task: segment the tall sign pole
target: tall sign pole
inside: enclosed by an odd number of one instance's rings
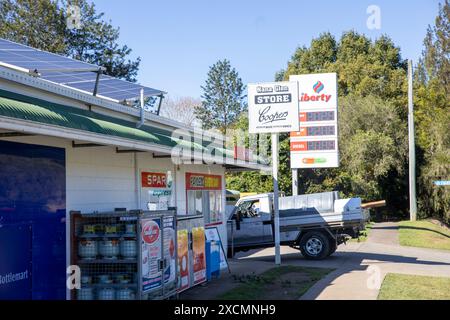
[[[274,227],[275,233],[274,237],[275,243],[275,265],[281,265],[280,242],[280,237],[279,214],[279,199],[278,176],[278,166],[279,164],[278,159],[278,155],[279,147],[278,149],[279,137],[279,133],[272,133],[272,155],[273,175],[274,201],[273,199],[274,217]]]
[[[416,221],[417,217],[416,185],[415,150],[415,139],[414,118],[413,95],[413,71],[412,62],[410,59],[408,62],[408,124],[409,146],[409,185],[410,207],[410,221]]]
[[[280,238],[279,207],[278,172],[279,132],[290,132],[299,130],[299,109],[298,86],[298,82],[271,82],[265,83],[248,84],[248,91],[249,129],[249,133],[271,133],[273,186],[274,190],[273,195],[273,219],[274,231],[275,253],[275,261],[276,265],[281,265]]]
[[[298,175],[298,169],[292,169],[292,195],[297,195],[299,194]]]

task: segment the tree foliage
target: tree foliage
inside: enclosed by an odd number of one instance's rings
[[[56,53],[64,54],[66,52],[65,33],[65,14],[56,1],[42,0],[44,1],[30,0],[4,0],[0,2],[0,37],[24,44],[36,48]]]
[[[339,101],[339,140],[341,164],[340,168],[330,169],[309,169],[299,170],[299,193],[308,193],[338,190],[345,196],[357,196],[365,200],[373,200],[386,199],[390,208],[405,213],[407,206],[407,154],[406,63],[401,57],[400,50],[389,37],[383,36],[374,41],[354,31],[345,32],[338,41],[329,33],[324,33],[312,41],[309,47],[303,46],[296,50],[284,71],[277,72],[275,76],[276,80],[288,80],[290,75],[310,73],[333,72],[338,73]],[[280,190],[287,194],[291,194],[292,185],[290,164],[289,135],[280,135],[280,167],[279,180]],[[265,183],[266,178],[256,173],[246,173],[242,185],[248,188],[239,190],[260,192],[261,187],[266,187],[265,192],[271,191],[271,183]],[[227,182],[239,191],[238,175],[229,175]]]
[[[448,187],[434,186],[434,180],[450,180],[450,73],[450,44],[449,40],[450,28],[450,6],[448,0],[444,4],[439,6],[439,12],[433,27],[429,26],[424,42],[424,49],[422,57],[417,65],[415,79],[415,114],[417,137],[419,160],[419,186],[418,190],[419,200],[419,213],[422,217],[431,216],[442,218],[448,223],[450,219],[450,191]]]
[[[140,62],[140,57],[135,60],[130,60],[131,49],[125,45],[119,45],[119,28],[115,28],[111,23],[103,20],[103,13],[98,13],[94,4],[84,0],[65,0],[61,1],[51,0],[1,0],[0,5],[0,37],[4,38],[36,48],[47,51],[65,55],[90,63],[105,67],[105,74],[135,82]],[[78,28],[70,28],[67,24],[68,18],[72,18],[68,10],[68,5],[77,5],[80,9],[80,23]]]
[[[195,108],[195,114],[198,119],[201,120],[205,129],[215,128],[223,132],[235,121],[242,112],[246,110],[245,96],[245,87],[235,68],[232,68],[229,60],[220,60],[210,67],[205,85],[201,87],[203,91],[202,98],[202,106]]]

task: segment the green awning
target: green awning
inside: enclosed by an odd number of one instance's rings
[[[193,148],[194,152],[208,151],[207,147],[208,141],[199,144],[194,141],[185,141],[172,136],[172,131],[146,125],[136,128],[136,122],[129,121],[110,116],[104,115],[91,111],[54,103],[36,98],[14,93],[8,91],[0,90],[0,116],[31,121],[44,124],[85,131],[96,134],[124,138],[136,141],[145,142],[166,147],[175,147],[177,144],[189,148]],[[225,148],[215,147],[211,152],[212,155],[230,159],[234,158],[234,152]]]
[[[125,120],[89,111],[54,103],[39,99],[21,95],[2,90],[0,90],[0,116],[26,120],[35,122],[91,132],[97,134],[113,136],[155,144],[168,147],[175,147],[177,143],[193,145],[196,151],[202,151],[202,146],[184,141],[171,137],[172,132],[146,125],[144,125],[138,129],[135,122]]]

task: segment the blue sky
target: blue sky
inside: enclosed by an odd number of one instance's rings
[[[237,70],[245,83],[268,81],[273,81],[275,72],[285,67],[287,62],[298,46],[307,45],[322,32],[329,31],[338,38],[346,30],[354,29],[374,39],[385,33],[401,48],[402,56],[417,61],[423,48],[422,44],[428,24],[433,24],[438,11],[439,0],[338,0],[297,1],[279,0],[261,1],[249,0],[199,0],[181,1],[129,0],[125,1],[95,0],[97,9],[105,13],[105,18],[112,21],[113,25],[120,27],[121,35],[120,41],[133,49],[133,57],[141,56],[142,61],[138,77],[139,82],[145,85],[164,90],[174,97],[186,96],[199,97],[209,66],[219,59],[227,58]],[[381,10],[381,30],[369,30],[366,25],[368,15],[365,11],[369,5],[377,5]]]

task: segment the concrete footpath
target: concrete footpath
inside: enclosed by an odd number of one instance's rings
[[[399,245],[398,232],[398,223],[379,223],[374,225],[366,242],[362,243],[351,243],[334,258],[342,260],[341,265],[333,272],[313,286],[301,299],[305,300],[312,299],[325,300],[329,299],[346,300],[373,300],[377,298],[381,284],[387,273],[397,273],[421,275],[450,277],[450,252],[423,248],[403,247]]]
[[[377,298],[382,281],[387,273],[398,273],[450,277],[450,251],[444,251],[431,249],[408,247],[403,247],[398,244],[398,225],[394,223],[379,223],[374,225],[366,242],[353,242],[339,246],[335,254],[327,259],[320,261],[305,260],[297,250],[287,247],[282,247],[282,265],[291,265],[330,268],[336,269],[319,281],[302,296],[300,300],[373,300]],[[258,274],[274,267],[274,248],[264,249],[238,253],[235,258],[230,260],[230,264],[233,274]],[[194,288],[180,295],[180,299],[212,299],[237,285],[231,274],[223,273],[221,279],[211,282],[207,286]]]

